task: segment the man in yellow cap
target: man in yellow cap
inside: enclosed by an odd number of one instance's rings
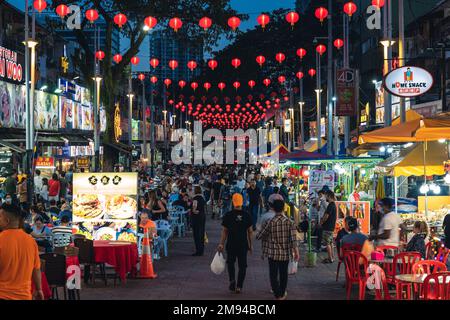
[[[219,252],[223,252],[226,240],[227,262],[230,284],[228,289],[237,293],[241,292],[246,273],[247,263],[247,252],[252,250],[252,218],[248,212],[242,210],[243,202],[242,194],[236,193],[232,197],[232,201],[233,209],[224,215],[222,224],[223,228],[220,243],[217,249]],[[235,264],[237,258],[239,269],[236,283],[235,270]]]

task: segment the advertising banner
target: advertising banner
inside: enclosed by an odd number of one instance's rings
[[[35,128],[39,130],[45,130],[58,131],[58,96],[41,91],[36,91],[35,96],[34,116]]]
[[[309,189],[310,191],[314,190],[318,191],[320,190],[325,186],[327,186],[330,190],[334,190],[336,182],[335,172],[332,170],[325,171],[323,170],[311,170],[309,178]]]
[[[383,83],[384,82],[380,81],[375,84],[376,100],[375,98],[376,104],[376,124],[380,124],[384,123],[384,104],[385,106],[384,97],[384,92],[385,88],[383,87]],[[400,98],[394,95],[391,95],[391,100],[392,120],[400,116]],[[405,98],[405,109],[408,110],[411,108],[411,102],[409,98]]]
[[[77,168],[80,168],[89,169],[89,165],[90,163],[89,158],[85,157],[80,157],[78,158],[77,159]]]
[[[396,96],[401,97],[414,97],[419,96],[424,94],[432,88],[434,82],[433,77],[428,71],[422,68],[417,67],[413,66],[405,66],[394,70],[387,74],[384,79],[384,85],[388,92]]]
[[[59,112],[60,116],[59,123],[61,129],[72,129],[73,123],[73,101],[65,97],[61,96],[59,100]]]
[[[34,164],[36,168],[54,168],[55,166],[55,162],[53,157],[40,157],[42,156],[35,158],[35,162]]]
[[[137,173],[75,173],[73,176],[73,220],[78,234],[84,234],[88,239],[100,240],[136,242],[138,179]]]
[[[0,127],[11,128],[25,128],[25,87],[21,85],[17,85],[10,83],[0,81]]]
[[[94,122],[92,117],[93,117],[92,109],[90,107],[86,106],[82,106],[82,130],[93,130],[93,126]]]
[[[358,87],[356,78],[357,74],[356,70],[352,69],[339,69],[337,72],[337,92],[336,115],[339,116],[356,116],[357,112],[357,89]]]
[[[362,201],[355,202],[341,201],[336,201],[337,211],[338,214],[335,231],[335,236],[344,226],[344,220],[346,216],[351,216],[357,219],[361,233],[369,235],[370,231],[370,202]]]

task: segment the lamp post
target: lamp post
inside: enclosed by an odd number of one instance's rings
[[[153,179],[154,176],[154,172],[155,152],[155,134],[154,113],[154,91],[153,89],[154,85],[152,81],[151,83],[151,87],[150,106],[150,142],[151,146],[150,155],[150,174]]]
[[[291,108],[289,108],[290,119],[291,125],[291,130],[290,134],[291,140],[291,152],[293,151],[295,144],[294,138],[295,128],[295,119],[294,110],[291,106]]]
[[[390,62],[389,53],[390,49],[395,42],[395,41],[388,39],[383,39],[383,40],[379,42],[383,45],[384,62],[383,71],[383,76],[387,76],[385,75],[390,71],[390,67],[389,60]],[[391,126],[392,120],[392,114],[391,97],[387,90],[384,90],[384,118],[385,126]]]
[[[339,155],[339,151],[340,147],[339,142],[339,123],[338,119],[340,118],[336,118],[333,124],[334,136],[334,153],[335,155]],[[333,96],[335,97],[332,97],[333,109],[333,113],[336,114],[336,107],[337,97]]]
[[[94,161],[94,171],[97,172],[99,171],[99,163],[100,161],[99,148],[100,132],[99,121],[100,91],[102,78],[97,75],[91,79],[95,80],[95,84],[94,97],[95,97],[93,109],[94,115],[94,150],[95,154]]]
[[[132,146],[132,110],[134,94],[132,92],[132,81],[131,74],[130,72],[129,83],[129,92],[127,95],[128,99],[129,98],[128,119],[128,144],[130,148],[129,163],[129,167],[130,173],[132,170],[132,150],[131,152]]]
[[[332,156],[332,152],[333,130],[333,102],[332,100],[334,88],[333,87],[334,82],[333,79],[333,49],[332,51],[333,43],[333,28],[332,24],[333,18],[332,12],[333,12],[332,0],[328,0],[328,13],[329,11],[328,20],[328,50],[327,81],[327,104],[328,122],[327,145],[327,154]]]
[[[305,143],[304,136],[304,124],[303,113],[303,109],[305,102],[301,101],[299,102],[300,110],[300,125],[301,143],[301,148],[304,148],[304,141]]]
[[[321,116],[320,112],[321,108],[321,101],[320,103],[321,97],[322,89],[317,89],[315,90],[316,94],[317,112],[316,122],[317,121],[316,129],[317,143],[318,148],[317,151],[318,152],[320,153],[321,145]]]
[[[163,123],[164,133],[164,161],[166,165],[167,163],[167,149],[166,151],[167,145],[167,126],[166,122],[167,118],[167,110],[163,110],[162,112],[164,117]]]
[[[142,82],[142,111],[143,131],[143,158],[146,159],[147,159],[147,130],[146,125],[147,121],[146,116],[146,105],[145,86],[145,79],[143,79]]]

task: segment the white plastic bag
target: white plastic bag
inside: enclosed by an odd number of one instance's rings
[[[298,262],[296,261],[290,261],[288,267],[288,273],[289,275],[293,275],[297,273],[298,267]]]
[[[226,261],[224,258],[222,253],[218,252],[217,252],[211,264],[211,270],[214,274],[219,275],[223,273],[225,269],[226,265]]]

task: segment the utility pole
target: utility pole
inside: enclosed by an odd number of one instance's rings
[[[143,131],[143,158],[146,159],[147,159],[147,130],[146,125],[147,121],[146,116],[146,105],[145,86],[145,80],[146,79],[142,80],[142,111]],[[149,160],[144,160],[144,162],[147,161]]]
[[[129,167],[130,173],[132,170],[132,114],[133,96],[134,98],[132,91],[132,80],[131,69],[128,83],[129,87],[128,94],[129,101],[128,116],[128,144],[130,148],[129,163]]]
[[[154,173],[155,153],[155,130],[154,114],[155,110],[154,105],[154,90],[153,86],[154,86],[153,82],[151,82],[151,87],[150,116],[150,131],[151,137],[150,135],[151,147],[150,153],[151,160],[150,158],[151,168],[151,177],[153,178],[154,177]]]
[[[398,0],[398,4],[399,24],[399,66],[402,67],[405,65],[405,53],[404,44],[405,40],[404,19],[404,0]],[[406,121],[406,115],[405,98],[400,98],[400,111],[401,123],[407,122]]]
[[[300,109],[300,130],[301,140],[301,144],[300,148],[304,148],[304,141],[305,143],[304,136],[304,126],[303,109],[305,102],[304,104],[303,82],[303,78],[302,76],[299,80],[299,89],[300,99],[299,103]]]
[[[349,61],[349,17],[345,14],[343,15],[344,37],[344,69],[348,69],[350,64]],[[350,141],[350,118],[349,116],[345,116],[344,132],[345,140],[345,148],[349,147]]]
[[[30,100],[30,88],[29,84],[30,80],[30,74],[29,37],[29,4],[28,0],[25,0],[25,76],[26,98],[26,155],[25,172],[28,178],[27,181],[27,197],[28,203],[32,204],[33,193],[31,181],[31,173],[33,153],[33,127],[34,125],[31,121],[31,115],[34,111],[31,109]]]
[[[317,108],[316,127],[317,133],[316,131],[317,139],[317,145],[318,147],[317,152],[321,153],[320,152],[322,146],[321,143],[321,91],[322,93],[321,84],[321,61],[320,54],[316,52],[316,64],[317,68],[316,87],[316,98]]]
[[[328,10],[329,14],[328,19],[328,55],[327,78],[327,106],[328,122],[327,145],[327,155],[332,155],[333,153],[333,103],[332,99],[333,95],[333,49],[332,51],[333,43],[333,31],[332,27],[333,17],[332,11],[333,12],[332,0],[328,0]]]

